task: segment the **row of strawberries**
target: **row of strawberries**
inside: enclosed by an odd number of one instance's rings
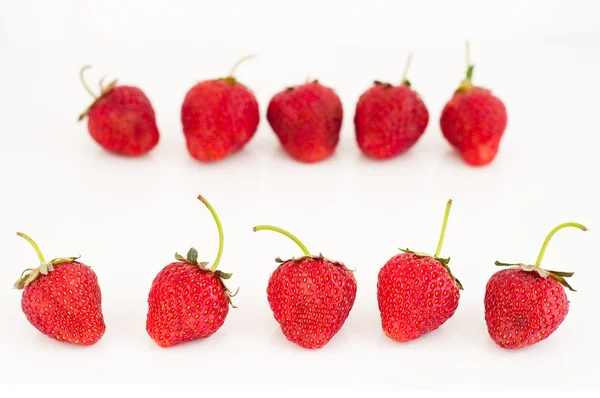
[[[259,225],[253,231],[269,230],[281,233],[296,242],[304,255],[284,261],[277,257],[279,265],[268,280],[267,297],[275,318],[287,339],[305,348],[319,348],[325,346],[343,326],[354,304],[357,290],[357,282],[353,272],[342,263],[311,253],[299,239],[283,229],[268,225]],[[223,249],[223,232],[219,218],[205,197],[198,196],[214,217],[219,233],[219,249],[214,263],[198,261],[198,252],[192,247],[186,257],[176,254],[176,260],[162,269],[155,277],[148,296],[147,333],[161,348],[212,336],[224,323],[234,296],[223,282],[233,276],[218,269]],[[565,319],[569,309],[569,303],[564,287],[573,290],[565,278],[572,276],[570,272],[548,271],[540,267],[548,243],[556,232],[567,227],[575,227],[585,231],[584,225],[565,222],[549,232],[535,264],[495,262],[499,266],[512,267],[495,273],[488,281],[485,294],[485,318],[490,336],[500,346],[506,348],[520,348],[534,344],[549,337]],[[391,258],[381,269],[378,276],[377,293],[383,331],[391,339],[401,342],[413,340],[440,327],[454,314],[458,306],[462,285],[449,269],[449,258],[440,257],[441,250],[452,201],[448,201],[437,248],[433,255],[406,249]],[[46,335],[59,341],[87,346],[95,343],[103,337],[106,328],[102,312],[101,292],[96,274],[75,257],[58,258],[47,262],[36,243],[26,234],[17,233],[32,244],[40,260],[40,267],[26,270],[15,284],[16,289],[22,289],[22,309],[30,323]]]
[[[260,120],[258,103],[252,91],[237,81],[233,75],[239,61],[228,77],[200,82],[190,89],[184,100],[181,111],[181,120],[188,150],[191,156],[200,161],[211,162],[225,158],[243,148],[255,134]],[[343,116],[342,103],[335,92],[316,81],[284,89],[272,98],[268,106],[267,119],[286,152],[300,162],[318,162],[332,156],[338,144]],[[366,155],[378,159],[389,159],[405,152],[415,144],[424,133],[429,121],[429,113],[424,103],[406,78],[410,57],[401,85],[378,82],[360,96],[356,107],[354,122],[358,146]],[[81,115],[80,120],[88,115],[88,129],[91,135],[101,146],[114,153],[131,156],[143,155],[153,149],[159,142],[159,134],[152,105],[146,96],[138,87],[118,86],[115,81],[105,86],[100,82],[101,92],[96,96],[83,80],[84,67],[80,77],[86,89],[94,98],[93,104]],[[496,156],[507,122],[505,105],[487,89],[474,86],[472,82],[473,65],[468,65],[466,77],[442,111],[440,125],[444,136],[468,164],[478,166],[489,164]]]

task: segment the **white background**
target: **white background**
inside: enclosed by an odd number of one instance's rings
[[[600,3],[593,1],[235,1],[104,1],[1,1],[0,12],[0,246],[0,385],[10,382],[163,383],[246,388],[257,387],[382,387],[398,394],[403,389],[486,390],[598,390],[598,300],[599,162],[598,113],[600,86]],[[267,306],[266,286],[276,258],[300,254],[292,242],[271,232],[252,233],[253,225],[270,222],[293,231],[313,250],[357,268],[358,292],[355,306],[341,332],[323,349],[309,352],[286,341]],[[202,258],[212,262],[217,248],[217,232],[208,211],[195,198],[205,194],[222,217],[226,241],[221,269],[234,274],[228,286],[241,289],[223,327],[212,338],[167,349],[158,348],[145,332],[146,299],[154,274],[193,244]],[[563,230],[552,241],[545,258],[547,268],[573,271],[570,313],[558,331],[543,343],[518,351],[501,350],[490,340],[485,327],[483,305],[485,282],[496,270],[493,260],[533,262],[548,230],[565,220],[585,223],[591,231]],[[446,199],[454,199],[443,255],[452,257],[451,267],[465,286],[456,315],[438,330],[408,344],[393,343],[381,332],[376,297],[377,270],[401,247],[434,251]],[[60,344],[40,334],[26,320],[20,308],[21,293],[10,288],[23,269],[37,265],[35,253],[15,232],[24,231],[38,241],[47,258],[80,254],[100,278],[107,331],[101,342],[87,349]],[[261,124],[255,137],[242,152],[214,165],[199,164],[187,154],[178,116],[185,92],[199,80],[224,76],[236,60],[248,53],[258,57],[240,67],[236,77],[254,91],[261,106]],[[309,76],[337,90],[346,109],[341,142],[334,157],[314,166],[296,163],[283,153],[264,116],[269,98],[285,86],[303,82]],[[92,63],[91,83],[106,74],[143,89],[154,104],[161,133],[161,143],[145,158],[129,159],[109,155],[94,143],[77,117],[91,101],[77,79],[80,66]],[[376,79],[399,83],[408,52],[415,53],[409,78],[428,106],[431,121],[424,136],[409,153],[384,163],[362,157],[355,143],[352,120],[356,99]],[[498,159],[488,167],[475,169],[463,164],[440,135],[439,113],[464,75],[464,39],[471,39],[475,83],[492,89],[507,105],[509,122]]]

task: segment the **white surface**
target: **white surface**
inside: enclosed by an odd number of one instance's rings
[[[32,369],[61,369],[44,381],[209,383],[216,377],[232,387],[383,387],[395,392],[405,389],[488,389],[493,390],[598,389],[598,284],[600,269],[596,255],[600,226],[598,180],[598,122],[600,51],[599,5],[594,2],[414,2],[351,1],[345,2],[190,2],[186,3],[105,1],[91,5],[81,2],[38,2],[34,5],[13,1],[0,5],[0,185],[0,248],[3,256],[0,284],[0,383],[31,381]],[[292,242],[272,232],[252,233],[252,225],[271,222],[297,234],[309,248],[357,268],[358,292],[355,306],[342,330],[324,349],[309,352],[287,342],[273,318],[266,299],[266,285],[276,257],[300,254]],[[145,332],[146,300],[152,279],[174,256],[194,245],[204,260],[212,261],[217,248],[217,233],[209,213],[195,197],[201,193],[208,198],[222,217],[226,241],[221,269],[235,274],[227,285],[241,289],[222,329],[209,339],[164,350],[155,345]],[[484,283],[496,270],[493,260],[534,262],[545,233],[564,220],[585,223],[592,231],[563,230],[553,240],[543,263],[549,268],[574,272],[571,311],[558,331],[546,341],[521,351],[502,351],[488,337],[483,316]],[[465,286],[457,312],[441,329],[409,344],[394,343],[381,333],[376,298],[376,279],[379,268],[401,247],[434,251],[446,199],[454,199],[443,254],[452,257],[452,269]],[[48,258],[80,254],[100,277],[107,333],[97,345],[83,349],[57,343],[34,330],[20,310],[20,292],[9,289],[23,269],[37,265],[33,250],[13,232],[23,231],[35,238]],[[238,69],[237,77],[256,92],[262,111],[258,134],[242,152],[214,165],[198,164],[187,155],[178,115],[185,92],[198,80],[223,76],[238,58],[250,52],[259,56]],[[283,154],[263,115],[270,97],[287,85],[301,82],[309,75],[336,89],[346,107],[341,143],[333,159],[314,165],[300,165]],[[162,137],[159,146],[145,159],[127,159],[108,155],[91,140],[85,125],[74,122],[90,101],[77,79],[80,66],[92,63],[91,82],[106,74],[143,89],[154,104]],[[352,119],[356,99],[376,79],[398,82],[408,52],[415,54],[409,77],[430,110],[430,124],[420,142],[408,154],[386,162],[373,162],[361,156],[354,142]],[[442,138],[438,125],[439,113],[464,74],[463,39],[471,38],[476,83],[493,89],[508,107],[509,123],[498,158],[491,166],[475,170],[462,163]]]

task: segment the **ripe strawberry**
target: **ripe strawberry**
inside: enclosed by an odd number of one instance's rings
[[[218,253],[212,267],[208,268],[208,262],[198,262],[198,252],[193,248],[189,249],[186,258],[178,254],[174,255],[178,261],[166,266],[158,273],[153,282],[149,293],[148,302],[149,308],[147,316],[146,330],[152,339],[161,347],[167,347],[194,340],[211,336],[224,324],[231,302],[231,297],[236,296],[228,290],[223,281],[230,278],[232,274],[217,270],[221,258],[223,247],[223,233],[220,221],[212,206],[200,195],[198,199],[204,203],[212,214],[217,225],[220,243]]]
[[[251,57],[245,57],[236,63],[228,77],[200,82],[189,90],[183,102],[181,113],[181,119],[189,153],[194,158],[203,162],[211,162],[220,160],[238,151],[249,142],[256,132],[260,117],[258,104],[253,92],[236,80],[233,75],[239,64]]]
[[[352,272],[342,263],[324,258],[322,255],[315,256],[311,255],[307,248],[294,236],[288,232],[276,227],[264,225],[254,227],[254,231],[267,230],[275,231],[285,235],[297,243],[304,253],[304,256],[284,261],[279,258],[275,259],[280,264],[270,277],[267,290],[267,297],[275,318],[280,325],[283,333],[288,340],[305,348],[314,349],[324,347],[342,327],[352,308],[356,297],[357,284]]]
[[[267,112],[267,118],[271,126],[285,150],[296,160],[308,163],[319,162],[331,156],[336,149],[339,139],[343,116],[343,109],[341,101],[333,90],[322,85],[317,81],[297,86],[288,88],[274,96],[270,101]]]
[[[452,274],[448,265],[450,258],[439,258],[442,246],[452,200],[448,200],[440,238],[435,254],[431,255],[401,249],[404,253],[392,257],[382,268],[379,273],[377,287],[377,295],[383,330],[386,335],[392,339],[401,342],[405,342],[416,339],[425,334],[438,328],[450,318],[456,311],[460,296],[459,290],[463,289],[461,283]]]
[[[444,136],[452,146],[456,148],[467,163],[473,166],[481,166],[489,164],[496,157],[507,123],[507,114],[503,102],[492,94],[490,90],[475,86],[472,82],[473,66],[469,62],[465,80],[463,80],[450,101],[445,106],[440,117],[440,125]]]
[[[549,271],[541,268],[541,263],[549,241],[556,232],[566,227],[576,227],[586,232],[587,228],[580,224],[574,223],[564,223],[553,229],[545,239],[535,265],[523,264],[509,264],[496,261],[496,266],[515,266],[512,268],[496,272],[487,283],[484,301],[485,307],[485,318],[489,334],[493,341],[501,347],[509,349],[522,348],[539,342],[547,338],[556,330],[566,317],[569,309],[569,303],[563,286],[574,291],[565,278],[573,276],[572,272]]]
[[[356,137],[359,147],[366,155],[379,159],[388,159],[396,156],[406,151],[414,145],[423,134],[428,124],[429,116],[427,109],[419,95],[411,88],[411,84],[406,77],[411,58],[409,57],[402,82],[399,86],[375,81],[374,86],[362,94],[358,101],[354,118]]]
[[[94,102],[79,116],[79,121],[83,120],[87,115],[89,132],[95,141],[107,150],[114,153],[129,156],[139,156],[147,153],[159,143],[159,132],[156,124],[155,113],[149,100],[139,88],[130,86],[117,86],[117,80],[113,81],[106,86],[100,81],[100,95],[96,96],[83,79],[83,72],[90,67],[86,66],[80,70],[80,77],[86,91],[94,98]]]
[[[77,261],[78,257],[59,258],[46,262],[37,244],[28,235],[21,233],[16,233],[31,244],[36,252],[40,261],[40,267],[33,269],[27,269],[13,286],[17,289],[23,290],[22,299],[22,309],[29,322],[42,333],[58,341],[68,343],[85,346],[92,345],[101,339],[105,332],[106,327],[103,318],[101,302],[101,292],[96,275],[89,266]]]

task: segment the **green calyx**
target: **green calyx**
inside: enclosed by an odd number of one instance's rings
[[[444,258],[440,257],[441,250],[442,248],[449,216],[450,211],[453,200],[449,199],[446,205],[444,217],[439,239],[437,247],[434,255],[430,255],[426,253],[412,251],[408,249],[404,249],[398,248],[401,252],[412,254],[419,257],[427,257],[432,258],[440,262],[446,270],[451,278],[455,281],[457,285],[460,290],[464,290],[461,282],[453,275],[449,266],[450,258]]]
[[[32,240],[29,236],[21,232],[17,232],[17,235],[23,238],[29,242],[37,254],[40,264],[37,268],[28,268],[23,271],[19,279],[15,282],[13,286],[15,289],[22,290],[26,288],[29,284],[38,278],[43,275],[47,275],[54,270],[54,266],[63,263],[76,261],[80,257],[66,257],[53,259],[48,262],[47,263],[39,247],[36,242]]]
[[[496,266],[515,267],[527,272],[536,272],[540,277],[545,278],[550,277],[556,280],[563,286],[572,291],[577,291],[572,288],[565,278],[573,277],[574,272],[567,272],[547,270],[540,267],[545,254],[545,252],[552,237],[560,230],[564,228],[571,227],[577,228],[583,231],[589,230],[581,224],[572,222],[566,222],[555,227],[547,236],[543,243],[535,264],[513,263],[506,263],[498,261],[494,261]]]
[[[223,282],[223,281],[231,278],[233,273],[227,273],[217,269],[221,259],[224,245],[224,236],[220,220],[215,210],[205,198],[200,194],[198,198],[208,209],[213,217],[217,226],[219,237],[219,246],[216,258],[211,267],[208,267],[209,262],[198,262],[198,251],[193,247],[189,249],[185,257],[175,252],[175,257],[178,261],[194,265],[204,271],[211,272],[220,279],[228,300],[232,307],[236,308],[236,306],[232,304],[231,298],[235,296],[239,291],[239,287],[233,295]]]
[[[116,87],[117,83],[116,79],[110,82],[105,86],[104,83],[104,77],[99,80],[100,94],[96,95],[86,82],[84,78],[84,72],[92,66],[88,65],[81,68],[80,73],[80,80],[85,89],[90,95],[94,99],[91,105],[88,106],[84,112],[79,115],[78,121],[83,120],[89,113],[94,106],[114,88]]]

